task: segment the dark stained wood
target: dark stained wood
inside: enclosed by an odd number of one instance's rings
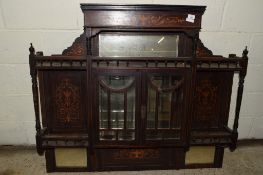
[[[239,115],[241,106],[243,91],[244,85],[244,81],[247,71],[248,58],[247,55],[248,53],[247,46],[243,52],[243,56],[242,54],[244,61],[243,59],[242,66],[244,67],[242,71],[239,72],[239,80],[237,96],[236,103],[235,113],[235,117],[233,127],[232,140],[233,138],[232,145],[230,147],[231,152],[232,151],[236,149],[238,136],[238,127]]]
[[[214,54],[202,42],[199,38],[202,16],[205,10],[205,6],[144,5],[116,5],[94,4],[82,4],[81,7],[84,14],[84,31],[73,43],[59,55],[44,56],[43,52],[36,52],[31,44],[29,60],[36,125],[36,146],[38,154],[45,154],[47,172],[62,171],[97,171],[120,170],[169,169],[194,168],[215,168],[222,167],[224,152],[224,148],[229,148],[233,151],[237,147],[239,113],[241,105],[244,83],[248,65],[247,48],[243,52],[242,58],[230,53],[229,58]],[[166,35],[175,34],[179,36],[178,51],[178,57],[99,57],[99,37],[101,33],[120,35],[134,34],[139,36],[147,34],[154,35]],[[88,166],[83,168],[56,167],[54,151],[57,148],[86,148]],[[185,155],[190,146],[216,146],[214,162],[210,164],[197,164],[185,165]],[[111,99],[113,93],[123,94],[123,128],[113,128],[111,110],[113,106]],[[239,73],[239,83],[237,94],[234,124],[232,128],[227,127],[232,89],[233,77],[235,73]],[[107,85],[101,80],[101,76],[129,76],[135,79],[128,87],[116,89]],[[172,95],[170,116],[166,116],[169,123],[167,128],[159,128],[158,121],[163,122],[159,107],[167,102],[161,102],[163,93],[168,93]],[[106,110],[107,127],[100,129],[99,110],[99,91],[102,87],[108,95],[105,102],[108,106]],[[155,123],[153,128],[147,128],[148,91],[150,86],[157,93],[155,97],[154,112]],[[128,91],[131,87],[135,90],[135,104],[134,108],[135,118],[135,128],[128,128]],[[149,77],[154,75],[166,77],[175,76],[180,78],[175,85],[162,88],[153,83]],[[116,140],[100,140],[100,132],[113,132]],[[118,137],[123,133],[134,133],[134,139],[128,140],[123,140]],[[190,15],[195,15],[194,21],[189,23],[186,19]],[[149,134],[159,139],[148,139]],[[170,138],[171,135],[176,137]]]
[[[205,47],[201,40],[199,39],[197,43],[197,48],[196,53],[197,57],[209,57],[213,56],[213,55],[212,51]]]
[[[216,128],[221,128],[227,125],[230,101],[231,94],[232,88],[233,72],[209,72],[204,71],[200,72],[197,72],[196,82],[195,103],[195,114],[192,123],[192,129],[198,129],[203,128],[201,129]]]
[[[47,111],[45,111],[46,125],[48,133],[65,132],[85,132],[87,129],[86,122],[87,118],[85,117],[86,111],[85,112],[86,106],[85,108],[86,101],[85,97],[86,85],[86,71],[43,71],[43,77],[42,81],[44,82],[42,88],[46,90],[40,95],[48,98],[45,99],[45,106],[41,106]],[[49,82],[53,82],[50,84]]]
[[[172,28],[176,27],[181,28],[195,28],[200,29],[201,21],[200,14],[194,13],[192,14],[196,16],[195,23],[186,22],[187,14],[183,13],[171,12],[166,12],[165,14],[161,11],[148,12],[128,11],[86,11],[84,18],[84,22],[86,26],[95,27],[108,27],[117,26],[121,28],[133,28],[138,27],[151,28],[155,27],[156,28]]]
[[[38,88],[37,77],[36,62],[34,58],[35,54],[35,50],[31,42],[31,45],[29,49],[30,52],[29,59],[30,72],[32,83],[32,88],[34,107],[35,114],[35,118],[36,140],[36,145],[37,151],[39,155],[43,155],[44,151],[42,147],[42,143],[41,136],[42,136],[41,129],[40,117],[39,100]]]
[[[206,6],[201,6],[181,5],[167,5],[155,4],[157,5],[149,4],[106,4],[86,3],[82,3],[81,6],[82,11],[89,11],[96,10],[94,11],[101,10],[106,10],[110,11],[114,10],[123,11],[169,11],[186,12],[184,11],[195,12],[204,13]]]
[[[139,27],[152,28],[156,27],[163,28],[201,28],[201,17],[205,9],[205,6],[179,6],[147,5],[111,5],[88,5],[82,4],[81,7],[84,13],[84,25],[91,27],[110,27],[115,26],[128,28]],[[185,21],[189,14],[195,15],[195,19],[194,22]]]

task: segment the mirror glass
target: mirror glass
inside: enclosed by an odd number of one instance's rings
[[[104,33],[99,35],[99,56],[102,57],[178,57],[178,51],[179,35],[175,34],[155,35],[157,34],[128,34],[120,33],[122,34],[114,33]]]

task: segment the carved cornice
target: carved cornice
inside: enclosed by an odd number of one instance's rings
[[[83,56],[85,53],[85,37],[84,33],[82,34],[77,38],[75,40],[71,46],[66,49],[62,52],[62,55],[69,56]]]
[[[197,57],[204,57],[213,56],[213,54],[211,50],[210,50],[206,47],[204,45],[200,39],[199,39],[197,43],[197,47],[196,54]]]

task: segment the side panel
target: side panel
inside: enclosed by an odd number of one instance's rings
[[[40,88],[41,97],[44,97],[41,100],[41,105],[42,111],[45,111],[45,113],[42,112],[43,117],[46,121],[45,120],[45,124],[49,133],[54,133],[69,132],[74,133],[85,132],[87,129],[87,117],[85,116],[86,112],[86,71],[67,71],[61,70],[55,71],[51,70],[41,71],[41,78],[39,79],[41,87]]]
[[[231,95],[233,79],[233,72],[207,72],[198,72],[197,75],[195,94],[195,110],[194,117],[192,123],[192,129],[221,128],[227,125],[229,109]]]

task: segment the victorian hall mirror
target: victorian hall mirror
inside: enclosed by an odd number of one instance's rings
[[[205,10],[206,6],[144,5],[121,5],[81,4],[81,8],[84,14],[84,32],[60,55],[43,56],[43,52],[36,52],[31,44],[29,58],[36,122],[36,147],[39,155],[45,154],[47,171],[95,171],[118,170],[173,169],[209,167],[213,168],[222,166],[224,149],[228,148],[232,151],[236,149],[238,134],[237,130],[243,90],[244,79],[246,75],[248,59],[248,52],[245,48],[241,57],[231,54],[228,58],[216,55],[203,45],[199,37],[202,16]],[[228,127],[229,112],[234,74],[240,75],[236,98],[235,115],[233,127]]]

